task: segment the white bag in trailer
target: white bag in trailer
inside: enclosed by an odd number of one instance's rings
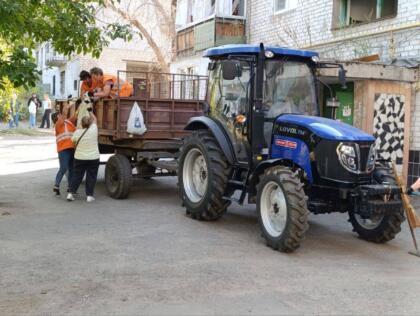
[[[138,102],[135,102],[130,113],[129,120],[128,118],[127,125],[127,132],[131,134],[143,135],[147,130],[147,129],[144,122],[144,118],[141,110],[137,103]]]

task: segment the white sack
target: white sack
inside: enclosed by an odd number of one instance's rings
[[[147,130],[146,125],[145,127],[143,115],[140,108],[137,103],[138,102],[135,102],[130,113],[129,120],[128,118],[127,125],[127,132],[131,134],[143,135]]]

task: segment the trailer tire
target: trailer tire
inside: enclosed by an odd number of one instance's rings
[[[105,182],[108,193],[112,198],[117,199],[123,199],[127,198],[130,192],[131,185],[132,181],[132,168],[131,164],[129,160],[126,156],[119,154],[115,154],[109,158],[106,164],[105,171]]]
[[[264,173],[260,178],[257,188],[257,209],[259,224],[267,245],[275,250],[283,252],[292,252],[299,248],[305,234],[309,227],[308,222],[308,216],[309,212],[307,206],[308,198],[304,191],[304,185],[301,181],[297,173],[292,171],[289,167],[277,166],[266,169]]]
[[[231,171],[231,167],[213,134],[206,130],[193,131],[192,135],[186,138],[180,152],[178,176],[179,192],[188,215],[194,219],[210,221],[216,220],[223,216],[231,202],[227,200],[223,200]]]
[[[397,234],[401,231],[401,225],[405,218],[402,206],[400,209],[390,214],[385,214],[380,218],[378,219],[376,224],[371,220],[370,224],[364,220],[352,210],[349,213],[349,222],[353,225],[353,230],[358,234],[361,239],[377,243],[384,243],[394,239]],[[391,169],[382,163],[375,168],[373,176],[374,179],[377,184],[388,183],[394,185],[396,184],[396,180]],[[394,196],[393,199],[400,199],[400,196]]]

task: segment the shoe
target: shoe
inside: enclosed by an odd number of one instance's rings
[[[77,196],[78,194],[79,193],[75,192],[71,194],[73,194],[73,196]],[[70,193],[70,189],[68,187],[67,192],[68,193]]]
[[[92,196],[87,196],[87,202],[90,203],[95,201],[95,198]]]
[[[72,193],[68,193],[67,197],[67,201],[74,201],[75,199]]]
[[[60,192],[60,191],[58,187],[54,186],[53,189],[53,191],[56,197],[59,197],[61,195]]]

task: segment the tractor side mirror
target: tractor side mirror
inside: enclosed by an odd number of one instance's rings
[[[339,81],[341,85],[342,89],[347,89],[346,82],[346,70],[344,68],[340,68],[339,71],[338,78],[339,76]]]
[[[238,72],[239,65],[236,61],[230,60],[226,60],[222,62],[222,75],[224,80],[233,80],[237,77],[239,73]]]

